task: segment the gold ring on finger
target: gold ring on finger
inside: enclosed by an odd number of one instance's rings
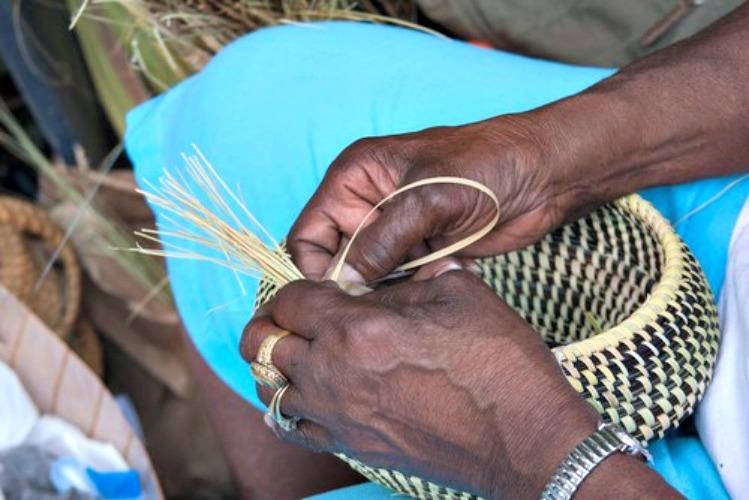
[[[269,335],[261,342],[256,360],[259,363],[269,366],[273,366],[272,353],[277,343],[282,339],[290,334],[290,332],[285,330]]]
[[[257,383],[274,390],[278,390],[288,385],[289,381],[276,367],[267,365],[257,362],[251,362],[251,372]]]

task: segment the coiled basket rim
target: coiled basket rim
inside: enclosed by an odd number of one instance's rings
[[[552,350],[558,361],[573,361],[633,340],[634,336],[647,325],[655,322],[658,316],[663,314],[676,297],[676,293],[683,278],[684,266],[684,249],[680,238],[674,229],[653,205],[637,194],[633,194],[616,200],[616,205],[631,213],[640,221],[650,227],[663,251],[664,263],[659,279],[653,288],[649,296],[629,317],[612,327],[582,340],[554,347]]]

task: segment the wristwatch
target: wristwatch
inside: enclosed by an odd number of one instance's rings
[[[651,455],[638,441],[631,436],[618,424],[605,424],[601,423],[593,434],[584,440],[565,458],[548,483],[541,495],[541,500],[566,500],[571,499],[584,479],[590,474],[593,469],[611,455],[615,453],[624,453],[630,455],[638,455],[648,462],[652,460]]]

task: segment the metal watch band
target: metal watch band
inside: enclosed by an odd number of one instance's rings
[[[596,432],[581,442],[563,461],[554,474],[541,495],[541,500],[566,500],[571,499],[581,484],[594,468],[615,452],[619,452],[631,455],[641,455],[647,462],[651,460],[650,454],[632,437],[620,426],[616,424],[601,424]]]

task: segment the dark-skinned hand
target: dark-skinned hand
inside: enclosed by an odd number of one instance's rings
[[[522,247],[536,241],[561,222],[563,213],[557,204],[553,180],[549,170],[534,168],[543,162],[539,145],[520,117],[501,118],[460,127],[441,127],[410,134],[360,140],[342,152],[329,169],[322,183],[296,222],[289,235],[288,246],[295,262],[307,277],[318,279],[325,274],[342,245],[374,205],[397,188],[414,181],[437,176],[457,176],[479,181],[488,187],[498,196],[501,206],[500,221],[492,233],[460,254],[464,257],[487,256]],[[409,256],[416,257],[472,234],[488,223],[495,214],[495,204],[482,193],[465,187],[441,184],[421,187],[402,194],[388,204],[357,237],[347,260],[365,281],[381,277]]]
[[[644,58],[580,94],[525,113],[500,116],[480,122],[456,127],[440,127],[413,133],[360,140],[344,150],[332,164],[323,181],[295,223],[288,240],[291,255],[304,274],[313,280],[322,277],[366,213],[389,193],[411,181],[437,176],[459,176],[479,181],[494,191],[500,201],[500,221],[492,233],[460,254],[466,258],[503,253],[535,242],[561,223],[574,219],[599,205],[650,186],[668,184],[743,171],[748,169],[749,97],[745,83],[749,75],[747,31],[749,5],[744,5],[705,33]],[[436,185],[416,189],[389,202],[354,242],[348,261],[351,266],[347,278],[371,280],[389,272],[402,261],[470,235],[491,219],[495,206],[483,195],[466,187]]]
[[[262,338],[281,328],[294,332],[276,345],[274,361],[293,383],[282,404],[283,413],[303,418],[298,431],[279,432],[280,438],[322,451],[340,451],[374,466],[390,467],[493,498],[536,497],[563,457],[593,429],[594,414],[566,383],[549,352],[532,329],[476,279],[463,272],[451,272],[435,279],[398,285],[353,298],[330,283],[301,281],[290,284],[248,324],[241,347],[246,360],[253,360]],[[747,34],[749,6],[742,6],[712,29],[633,64],[585,92],[534,111],[473,124],[359,141],[340,154],[290,233],[289,248],[300,269],[310,278],[320,279],[369,209],[398,186],[427,177],[450,175],[478,180],[498,194],[502,216],[493,234],[463,252],[463,256],[489,255],[519,248],[542,237],[550,229],[598,205],[646,187],[746,171],[749,155]],[[387,204],[354,244],[349,263],[367,280],[383,275],[402,261],[473,233],[492,217],[493,204],[470,189],[442,185],[417,189]],[[676,495],[653,471],[626,456],[615,455],[598,466],[582,485],[575,498],[660,498]],[[259,391],[267,403],[271,394]]]
[[[298,281],[284,287],[272,301],[262,308],[244,330],[241,353],[248,362],[255,358],[262,339],[283,328],[296,334],[282,339],[273,350],[273,362],[291,381],[280,407],[285,415],[303,418],[297,430],[286,432],[276,429],[282,439],[319,451],[342,452],[369,465],[391,468],[490,497],[505,496],[517,498],[538,495],[551,474],[571,448],[595,429],[597,417],[593,409],[578,396],[563,377],[552,354],[538,335],[480,279],[465,271],[450,271],[437,278],[399,284],[357,297],[349,296],[331,282]],[[259,387],[260,398],[268,405],[273,392]]]

